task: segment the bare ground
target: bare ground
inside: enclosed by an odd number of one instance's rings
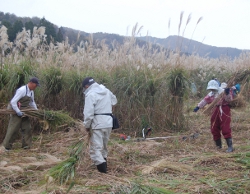
[[[172,136],[164,140],[157,140],[135,141],[137,137],[133,137],[134,132],[126,135],[131,135],[132,139],[128,141],[120,140],[119,135],[120,131],[112,133],[109,147],[108,168],[108,174],[98,173],[91,161],[85,148],[82,159],[78,163],[74,180],[70,180],[65,184],[60,185],[59,182],[48,175],[49,169],[69,157],[69,149],[72,144],[78,141],[81,137],[86,136],[86,132],[73,129],[68,131],[52,133],[47,132],[39,135],[34,136],[32,149],[28,150],[24,150],[20,148],[20,139],[15,142],[14,149],[9,152],[2,152],[0,156],[0,193],[12,194],[13,193],[28,194],[55,193],[53,194],[65,193],[72,186],[70,193],[145,193],[145,189],[148,188],[148,193],[158,193],[153,188],[162,188],[166,190],[161,193],[249,193],[250,187],[250,176],[249,172],[250,166],[250,126],[249,109],[242,110],[232,110],[232,122],[233,140],[235,151],[232,153],[225,153],[227,147],[224,140],[222,150],[216,150],[209,128],[209,117],[199,113],[188,113],[188,117],[191,128],[189,131],[176,133],[162,132],[158,129],[154,130],[151,137],[168,136]],[[138,132],[142,129],[133,129]]]

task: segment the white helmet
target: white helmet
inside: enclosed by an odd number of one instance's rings
[[[221,82],[221,88],[225,89],[227,87],[227,83],[223,82],[222,84]]]
[[[212,89],[218,90],[219,89],[219,85],[217,81],[215,80],[211,80],[208,82],[207,89],[207,90]]]

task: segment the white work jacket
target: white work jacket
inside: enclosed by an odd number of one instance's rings
[[[30,90],[28,86],[29,85],[25,85],[16,90],[16,92],[14,96],[11,100],[10,102],[11,106],[16,113],[20,112],[20,110],[18,106],[18,101],[25,96],[27,96],[31,98],[31,100],[29,104],[30,107],[36,109],[37,111],[37,106],[34,99],[34,91]]]
[[[96,115],[94,114],[99,114],[112,113],[112,106],[116,104],[117,103],[117,99],[115,95],[108,89],[103,85],[99,85],[98,83],[94,83],[88,87],[84,93],[85,95],[85,102],[83,114],[84,114],[84,124],[85,128],[100,129],[108,128],[112,128],[113,124],[113,120],[111,116],[107,115]]]

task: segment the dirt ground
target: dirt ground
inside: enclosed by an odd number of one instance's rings
[[[131,133],[126,134],[132,137],[127,142],[118,138],[122,131],[113,131],[111,137],[109,144],[108,173],[104,174],[97,172],[96,168],[90,160],[87,148],[84,149],[81,160],[77,164],[74,179],[62,185],[59,182],[49,175],[49,171],[52,167],[68,158],[69,154],[70,146],[87,135],[84,131],[73,129],[53,133],[48,131],[33,136],[33,147],[29,150],[24,150],[20,148],[20,140],[17,140],[14,145],[14,149],[8,152],[3,151],[0,156],[0,193],[12,194],[16,193],[25,194],[52,194],[67,193],[68,188],[70,193],[76,194],[81,193],[203,193],[248,193],[250,189],[250,127],[249,108],[242,110],[232,110],[232,124],[234,153],[225,153],[227,146],[223,139],[223,148],[219,150],[215,147],[209,128],[209,118],[201,113],[188,113],[187,115],[191,129],[185,132],[179,132],[171,133],[164,129],[154,129],[150,137],[163,137],[170,136],[166,139],[136,141],[139,137],[134,137],[135,131],[139,133],[142,129],[133,129]]]

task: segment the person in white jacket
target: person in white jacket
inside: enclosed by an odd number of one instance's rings
[[[5,147],[5,150],[11,150],[14,141],[16,136],[19,131],[19,129],[21,129],[22,137],[22,148],[27,149],[31,147],[32,140],[32,136],[31,125],[29,117],[25,116],[23,112],[22,113],[22,109],[28,108],[32,108],[36,110],[37,110],[37,106],[34,99],[34,91],[39,84],[40,86],[38,78],[34,77],[32,78],[31,78],[27,85],[25,85],[19,88],[16,92],[14,96],[11,100],[7,108],[8,109],[13,110],[17,113],[10,115],[10,117],[9,124],[5,138],[3,142],[3,146]]]
[[[82,84],[84,92],[85,98],[85,102],[83,114],[84,114],[84,125],[87,131],[92,133],[90,140],[90,157],[91,159],[97,167],[98,171],[103,173],[107,173],[107,159],[108,151],[107,146],[113,124],[113,120],[111,116],[112,112],[112,107],[117,103],[117,99],[115,95],[108,89],[104,85],[96,83],[92,77],[88,77],[84,79]]]

